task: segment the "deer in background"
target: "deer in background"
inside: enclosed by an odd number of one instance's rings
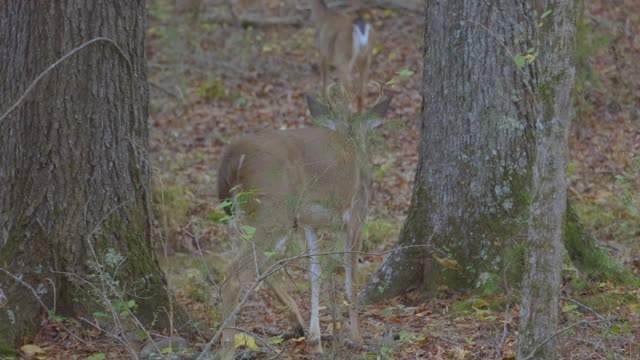
[[[320,55],[320,68],[324,95],[327,96],[327,74],[331,65],[335,66],[339,73],[339,78],[345,91],[350,92],[350,87],[355,83],[353,90],[356,97],[357,110],[362,111],[363,107],[365,86],[367,85],[372,54],[374,33],[371,24],[359,17],[335,12],[329,9],[323,0],[310,0],[311,10],[311,17],[316,29],[315,45]]]
[[[311,296],[311,315],[308,342],[312,354],[322,354],[320,326],[320,280],[319,241],[317,234],[319,230],[338,230],[345,233],[343,266],[345,270],[346,293],[351,306],[349,310],[351,337],[354,341],[360,341],[357,292],[354,288],[359,252],[361,248],[362,229],[370,202],[372,180],[369,169],[370,161],[367,146],[370,130],[380,125],[392,99],[386,99],[364,113],[350,115],[338,113],[309,95],[307,101],[311,115],[328,126],[296,129],[264,131],[238,139],[227,148],[219,168],[218,179],[219,199],[232,199],[241,191],[254,190],[256,194],[240,205],[242,220],[256,228],[253,237],[227,268],[227,279],[222,287],[223,308],[228,328],[234,327],[233,314],[238,311],[237,306],[244,287],[255,282],[275,259],[264,254],[273,254],[285,247],[292,233],[299,228],[304,232],[310,264]],[[304,330],[304,321],[294,300],[272,279],[267,278],[266,282],[275,294],[276,299],[285,305],[295,328]],[[235,331],[223,329],[222,344],[228,350],[232,350]]]

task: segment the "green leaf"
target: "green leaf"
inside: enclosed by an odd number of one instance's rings
[[[283,336],[282,334],[274,337],[271,337],[268,341],[269,344],[272,345],[278,345],[282,343],[284,341]]]
[[[222,209],[227,208],[233,205],[233,201],[229,199],[226,199],[216,207],[219,209]]]
[[[541,19],[543,19],[547,17],[547,16],[551,14],[552,10],[550,9],[546,11],[541,15]]]
[[[219,212],[215,212],[207,215],[206,219],[217,223],[224,223],[228,222],[231,218],[232,217],[226,214],[227,213]]]
[[[127,302],[127,306],[129,309],[133,309],[137,308],[137,304],[136,304],[135,300],[130,300]]]
[[[99,353],[90,356],[85,359],[88,360],[104,360],[106,359],[106,355],[103,353]]]
[[[272,256],[276,255],[276,252],[269,251],[265,251],[264,254],[267,258],[274,257]]]
[[[522,55],[515,55],[513,59],[516,64],[517,65],[521,68],[525,65],[526,61],[525,57]]]
[[[402,78],[407,78],[412,76],[413,74],[414,76],[414,71],[413,71],[409,69],[404,69],[399,72],[398,71],[398,75]]]
[[[562,312],[569,312],[574,310],[577,309],[578,306],[574,304],[569,304],[571,305],[567,305],[562,308]]]
[[[93,315],[94,317],[98,317],[98,318],[102,317],[106,317],[110,316],[106,313],[102,312],[94,312]]]
[[[614,325],[610,327],[610,329],[613,333],[618,334],[620,333],[621,329],[618,325]]]
[[[248,225],[244,225],[241,227],[242,231],[241,238],[246,241],[250,240],[254,236],[256,229],[257,228]]]

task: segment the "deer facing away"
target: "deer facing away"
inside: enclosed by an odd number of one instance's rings
[[[366,144],[369,130],[379,125],[386,114],[391,98],[384,100],[365,113],[348,116],[338,116],[327,106],[308,96],[307,101],[310,112],[315,119],[323,119],[329,128],[319,127],[265,131],[242,137],[230,145],[223,156],[218,175],[218,191],[220,199],[231,199],[240,191],[255,190],[255,195],[241,205],[242,220],[256,228],[252,238],[227,268],[228,277],[222,288],[223,311],[225,318],[235,311],[244,287],[255,282],[275,259],[264,255],[266,251],[273,253],[286,244],[294,229],[302,229],[305,235],[310,263],[311,295],[311,317],[308,338],[312,354],[322,354],[319,314],[320,308],[320,269],[318,230],[339,230],[347,235],[344,242],[344,264],[347,297],[350,303],[350,321],[351,339],[360,341],[357,293],[354,289],[358,255],[361,248],[361,229],[366,217],[372,183],[369,171],[369,162]],[[272,278],[266,278],[266,282],[272,290],[277,300],[287,307],[293,326],[300,331],[304,328],[304,321],[295,302]],[[234,330],[223,331],[222,342],[227,351],[233,346]],[[234,321],[231,317],[227,327],[233,327]]]
[[[327,77],[330,66],[335,66],[339,73],[339,78],[343,87],[348,93],[350,87],[354,85],[352,90],[356,97],[357,110],[361,111],[363,107],[365,86],[367,85],[373,47],[373,39],[374,35],[372,25],[361,18],[351,15],[338,13],[328,8],[323,0],[310,0],[311,10],[311,17],[316,29],[315,45],[320,55],[320,68],[324,95],[327,96]]]

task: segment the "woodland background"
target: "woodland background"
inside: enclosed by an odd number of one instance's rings
[[[313,30],[293,0],[234,1],[231,9],[226,1],[147,1],[148,23],[146,46],[151,94],[150,119],[154,232],[161,261],[178,301],[210,327],[220,321],[209,279],[217,280],[233,249],[233,232],[215,220],[218,211],[215,184],[217,167],[225,145],[238,135],[268,128],[312,126],[304,101],[304,93],[319,91],[318,57],[313,47]],[[576,114],[571,127],[568,193],[583,223],[612,255],[636,274],[640,273],[640,66],[640,2],[629,0],[584,2],[584,12],[578,25],[576,99]],[[375,270],[388,249],[394,244],[408,208],[417,161],[420,121],[423,18],[412,2],[388,1],[389,9],[372,8],[361,11],[376,27],[379,35],[371,77],[395,94],[391,113],[381,132],[382,141],[374,159],[376,167],[375,195],[370,213],[363,265],[365,275]],[[339,358],[358,357],[406,359],[435,358],[465,359],[514,358],[517,309],[508,295],[458,295],[443,287],[438,296],[425,302],[418,291],[363,309],[362,330],[376,340],[375,349],[334,348],[332,355]],[[621,286],[605,280],[582,281],[573,268],[564,268],[561,328],[580,321],[612,320],[592,325],[572,327],[560,340],[561,355],[568,359],[632,359],[640,357],[640,293],[637,288]],[[95,332],[95,342],[81,344],[53,324],[35,342],[51,358],[121,358],[125,351]],[[237,325],[268,337],[287,329],[286,315],[261,289],[243,309]],[[293,358],[304,355],[305,342],[288,341],[272,345]],[[305,279],[294,273],[302,299],[308,296]],[[376,97],[372,88],[369,101]]]

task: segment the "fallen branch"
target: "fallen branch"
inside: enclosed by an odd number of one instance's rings
[[[570,330],[575,327],[582,325],[587,325],[600,323],[604,322],[608,322],[611,320],[605,319],[603,320],[591,320],[593,321],[583,320],[575,323],[571,325],[566,327],[552,335],[547,338],[535,347],[531,352],[524,360],[533,359],[538,350],[539,350],[547,343],[562,334]]]

